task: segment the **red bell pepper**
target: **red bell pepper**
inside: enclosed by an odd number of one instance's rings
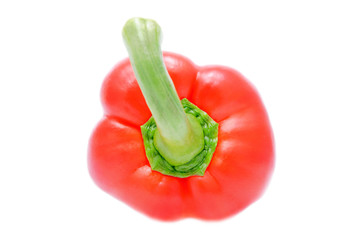
[[[242,210],[260,197],[272,173],[274,162],[274,146],[271,126],[264,106],[255,88],[238,71],[222,66],[197,66],[185,57],[172,53],[162,53],[160,48],[161,30],[156,22],[135,17],[127,22],[123,30],[123,37],[130,57],[119,63],[105,79],[101,94],[105,115],[95,129],[90,139],[88,161],[90,175],[99,187],[110,194],[149,216],[160,220],[174,220],[187,217],[206,219],[221,219],[232,215]]]

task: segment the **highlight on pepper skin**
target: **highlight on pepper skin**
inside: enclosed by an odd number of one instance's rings
[[[205,220],[217,220],[224,219],[238,213],[260,198],[269,182],[274,166],[274,143],[272,130],[265,107],[255,87],[239,71],[223,66],[198,66],[182,55],[161,51],[160,42],[162,35],[160,27],[155,21],[141,18],[129,19],[125,25],[122,33],[129,57],[119,62],[105,78],[101,91],[101,99],[104,111],[104,115],[95,128],[89,141],[88,156],[88,166],[90,174],[94,181],[102,190],[146,215],[157,220],[172,221],[190,217]]]

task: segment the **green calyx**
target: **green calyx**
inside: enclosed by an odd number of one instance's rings
[[[164,157],[156,143],[156,136],[158,133],[157,124],[152,116],[145,124],[141,126],[141,130],[144,142],[146,154],[151,166],[152,170],[160,172],[163,174],[181,178],[185,178],[191,176],[203,176],[210,162],[216,147],[218,140],[218,124],[203,111],[186,99],[182,99],[181,103],[186,114],[191,121],[196,121],[200,125],[203,136],[203,147],[201,151],[183,164],[176,164],[176,162],[165,160],[169,157]]]

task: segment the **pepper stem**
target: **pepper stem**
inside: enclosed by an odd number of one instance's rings
[[[194,117],[186,114],[181,104],[173,83],[166,69],[163,59],[160,45],[162,38],[161,28],[155,21],[141,18],[134,18],[127,21],[122,32],[123,37],[136,78],[148,106],[157,125],[157,130],[154,136],[154,145],[167,162],[174,166],[182,165],[188,162],[196,156],[204,147],[204,140],[202,127]]]

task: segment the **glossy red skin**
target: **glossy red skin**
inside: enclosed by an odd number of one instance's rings
[[[151,169],[145,154],[140,128],[150,117],[151,115],[140,90],[128,59],[120,62],[106,78],[102,88],[102,101],[105,113],[105,117],[99,122],[90,139],[88,161],[90,174],[98,186],[116,198],[151,217],[162,220],[175,220],[188,217],[210,220],[216,220],[228,217],[242,210],[260,197],[263,192],[272,173],[274,165],[274,146],[272,132],[266,111],[256,90],[240,73],[230,68],[221,66],[210,66],[200,67],[195,65],[185,57],[171,53],[164,53],[164,62],[173,81],[180,98],[186,98],[210,115],[219,125],[218,144],[210,164],[206,171],[204,176],[194,176],[186,178],[178,178],[164,175]]]

